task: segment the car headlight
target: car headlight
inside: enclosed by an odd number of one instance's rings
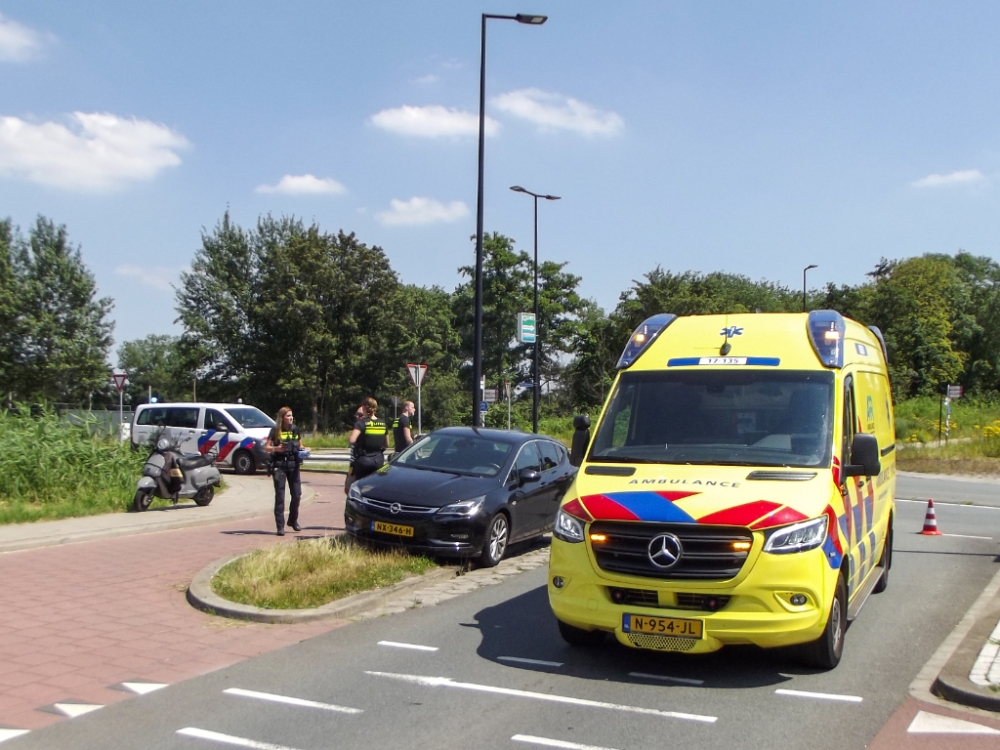
[[[775,554],[784,554],[801,552],[813,549],[823,544],[827,536],[828,528],[828,517],[825,515],[812,520],[776,529],[770,533],[764,546],[763,551]]]
[[[357,503],[363,503],[362,494],[359,488],[356,484],[352,484],[348,491],[348,500]]]
[[[466,518],[471,518],[480,512],[485,501],[485,496],[481,496],[473,499],[453,503],[443,507],[437,511],[436,515],[440,516],[443,515],[456,516]]]
[[[557,513],[553,530],[553,535],[560,540],[571,543],[578,543],[584,541],[584,526],[583,522],[560,509]]]

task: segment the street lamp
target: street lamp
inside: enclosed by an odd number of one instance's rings
[[[540,369],[539,365],[540,335],[538,295],[538,198],[552,201],[561,199],[557,196],[536,194],[519,186],[511,186],[511,190],[532,196],[534,200],[534,307],[535,327],[533,361],[533,432],[538,434],[538,420],[540,392]]]
[[[819,267],[813,264],[809,265],[803,269],[803,285],[802,308],[803,312],[805,312],[807,307],[806,296],[806,275],[809,270]]]
[[[473,427],[481,426],[481,417],[479,409],[482,398],[481,388],[482,383],[483,267],[483,229],[485,118],[486,27],[488,19],[514,20],[521,24],[538,25],[545,23],[547,16],[519,14],[513,16],[482,14],[481,25],[481,55],[479,117],[477,216],[474,316],[473,391]]]

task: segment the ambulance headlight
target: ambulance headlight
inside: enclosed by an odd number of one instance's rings
[[[826,539],[828,528],[828,517],[824,515],[816,519],[775,529],[771,531],[765,543],[763,550],[773,554],[786,554],[807,551],[821,546]]]
[[[578,543],[584,541],[584,526],[583,522],[560,509],[557,514],[553,531],[553,535],[560,540],[571,543]]]

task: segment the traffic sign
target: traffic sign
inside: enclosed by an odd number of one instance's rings
[[[488,404],[485,400],[480,403],[480,412],[486,413],[488,410]]]
[[[497,402],[498,398],[498,388],[484,388],[483,399],[488,403],[493,403]]]
[[[947,396],[950,398],[961,398],[963,394],[963,386],[959,385],[948,385],[947,392]]]
[[[127,373],[113,373],[111,377],[115,385],[118,392],[122,392],[125,383],[127,379]]]
[[[426,373],[427,368],[427,364],[420,364],[408,363],[406,366],[410,377],[415,386],[419,388]]]
[[[517,332],[517,340],[522,343],[534,343],[536,339],[536,322],[534,313],[518,313]]]

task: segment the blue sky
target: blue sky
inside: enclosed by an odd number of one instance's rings
[[[38,213],[65,225],[104,294],[113,298],[118,343],[154,333],[177,333],[172,285],[226,209],[239,224],[250,227],[261,214],[294,215],[383,248],[403,282],[454,289],[459,267],[474,260],[480,33],[480,13],[549,15],[540,28],[493,20],[488,26],[485,228],[514,237],[518,247],[532,253],[532,199],[508,190],[514,184],[562,199],[539,203],[539,254],[582,277],[580,292],[610,311],[621,293],[657,265],[672,271],[726,271],[801,288],[803,266],[815,263],[808,286],[861,283],[879,259],[959,250],[999,259],[1000,75],[1000,4],[993,2],[604,2],[539,0],[489,3],[454,2],[86,2],[0,0],[0,212],[26,231]]]

